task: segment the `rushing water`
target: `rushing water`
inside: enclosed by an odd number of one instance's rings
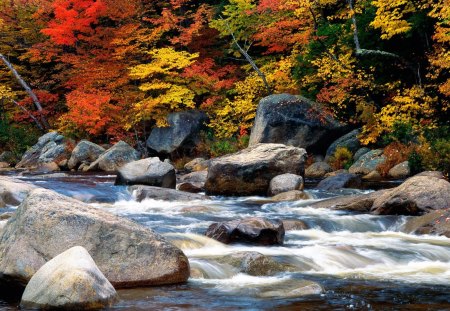
[[[207,201],[173,202],[150,200],[137,203],[125,188],[112,186],[113,176],[72,175],[56,174],[44,176],[25,176],[20,178],[84,201],[95,207],[129,218],[162,234],[182,249],[189,258],[192,271],[197,271],[187,284],[180,285],[119,291],[120,300],[112,309],[125,310],[275,310],[357,310],[450,310],[450,239],[427,235],[419,236],[402,233],[400,229],[407,219],[403,217],[363,215],[310,207],[311,202],[338,195],[358,193],[357,189],[334,192],[308,191],[314,199],[295,202],[269,203],[263,198],[254,197],[240,198],[213,198]],[[275,219],[298,219],[304,221],[310,229],[286,232],[284,245],[268,247],[241,245],[226,245],[207,238],[203,234],[211,223],[248,216],[262,216]],[[286,271],[269,276],[251,276],[240,272],[234,267],[221,261],[222,256],[248,251],[259,252],[288,267]],[[324,288],[322,295],[297,296],[294,290],[303,284],[305,280],[317,282]],[[0,302],[0,308],[13,309],[17,302]]]

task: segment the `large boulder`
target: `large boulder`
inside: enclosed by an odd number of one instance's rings
[[[208,117],[203,112],[195,111],[187,111],[183,112],[172,113],[167,116],[169,127],[154,128],[151,133],[147,141],[147,147],[161,154],[170,154],[176,151],[179,153],[189,153],[198,144],[200,137],[200,132],[204,127]]]
[[[366,147],[363,147],[359,149],[355,152],[353,156],[353,160],[356,161],[362,157],[360,156],[362,156],[367,153],[371,151],[372,150]]]
[[[360,176],[361,175],[346,173],[342,173],[334,176],[330,176],[319,182],[316,188],[323,190],[336,190],[344,188],[353,188],[357,189],[361,188],[362,184],[362,180]]]
[[[286,94],[281,94],[277,95],[271,95],[262,99],[259,103],[253,128],[251,132],[249,145],[253,146],[259,143],[279,143],[304,148],[313,153],[324,153],[331,142],[342,134],[345,129],[341,124],[324,111],[320,105],[303,97]]]
[[[75,169],[83,163],[91,163],[98,159],[98,158],[105,150],[104,148],[94,143],[90,142],[86,140],[81,140],[77,145],[72,152],[71,156],[68,162],[68,169]]]
[[[398,164],[391,168],[388,173],[389,177],[395,178],[397,179],[409,177],[411,175],[411,171],[409,166],[409,162],[408,161],[404,161],[404,162]]]
[[[184,169],[188,172],[192,172],[203,171],[207,170],[209,166],[209,160],[207,160],[203,158],[196,158],[191,161],[187,163],[184,165]]]
[[[294,174],[288,173],[286,174],[278,175],[271,180],[269,185],[268,196],[274,196],[286,192],[294,190],[303,190],[304,186],[304,182],[302,176]]]
[[[175,168],[170,164],[166,162],[162,162],[159,158],[155,157],[153,158],[148,158],[128,163],[121,167],[118,171],[115,183],[117,185],[144,185],[168,188],[176,188],[176,177]]]
[[[73,146],[72,147],[73,142],[67,139],[63,136],[55,132],[51,132],[44,135],[39,138],[37,143],[32,147],[23,155],[21,160],[16,166],[16,168],[23,168],[34,169],[38,168],[42,165],[54,162],[55,163],[59,163],[66,160],[70,157]]]
[[[378,166],[386,161],[386,157],[383,154],[383,149],[376,149],[378,150],[373,150],[364,154],[349,168],[349,172],[353,174],[357,174],[366,175],[376,170]]]
[[[445,210],[434,211],[422,216],[414,217],[409,218],[405,225],[402,227],[402,231],[407,233],[426,234],[433,234],[445,236],[450,238],[450,208]]]
[[[90,255],[84,247],[76,246],[58,255],[46,263],[35,273],[26,287],[21,300],[21,307],[31,309],[53,309],[76,310],[89,310],[110,307],[117,297],[117,294],[114,288],[99,269]]]
[[[327,159],[332,156],[333,156],[337,148],[345,148],[349,150],[352,154],[354,154],[360,149],[361,145],[359,141],[358,137],[361,132],[361,130],[360,129],[356,129],[352,131],[339,138],[331,144],[328,148],[326,152],[326,159]]]
[[[320,161],[314,163],[307,168],[305,172],[305,177],[308,178],[323,178],[326,174],[331,172],[333,171],[331,167],[327,162]]]
[[[16,213],[8,222],[0,236],[0,283],[9,288],[13,286],[25,286],[36,272],[47,262],[64,250],[74,246],[82,246],[89,252],[102,272],[111,283],[118,288],[159,285],[185,282],[189,276],[189,265],[188,260],[181,250],[173,246],[162,237],[151,230],[133,222],[46,189],[37,189],[32,191],[19,207]]]
[[[120,141],[114,145],[114,146],[107,150],[99,156],[97,160],[92,163],[87,170],[90,171],[99,171],[116,172],[119,168],[128,163],[139,160],[140,156],[139,152],[137,151],[124,141]]]
[[[371,213],[385,215],[419,215],[436,210],[448,209],[450,206],[450,183],[443,179],[424,176],[415,176],[408,179],[401,185],[381,195],[377,196],[371,209]]]
[[[208,194],[245,196],[243,195],[266,195],[268,190],[270,181],[276,176],[286,173],[290,173],[300,175],[304,175],[304,165],[306,158],[306,152],[304,149],[278,144],[257,144],[234,154],[228,155],[211,160],[205,185],[206,190]]]
[[[4,176],[0,176],[0,207],[4,207],[8,205],[16,206],[20,204],[32,190],[36,189],[37,187],[31,184],[9,177]]]
[[[199,194],[181,191],[173,189],[163,188],[151,186],[136,186],[138,185],[129,187],[129,190],[133,195],[138,202],[148,199],[168,201],[182,201],[186,202],[198,200],[205,200],[209,199],[209,197]]]
[[[282,220],[271,220],[266,218],[256,217],[251,217],[249,218],[211,224],[207,230],[206,236],[226,244],[235,243],[246,243],[260,245],[279,245],[283,244],[285,232]]]

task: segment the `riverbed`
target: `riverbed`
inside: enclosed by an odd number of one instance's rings
[[[311,203],[335,196],[369,192],[370,190],[344,190],[333,192],[305,189],[313,199],[291,202],[270,202],[261,197],[226,198],[214,197],[207,201],[169,202],[150,200],[136,202],[126,188],[113,185],[114,175],[68,175],[64,173],[45,175],[13,175],[21,179],[83,201],[93,206],[133,220],[165,236],[181,247],[190,260],[191,269],[198,271],[186,284],[160,287],[123,290],[118,291],[120,299],[112,310],[331,310],[450,310],[450,238],[427,235],[409,235],[401,232],[402,225],[408,220],[406,216],[378,216],[320,209],[310,207]],[[250,216],[261,216],[273,219],[289,219],[302,220],[309,229],[286,232],[284,245],[267,247],[243,245],[224,245],[203,236],[210,223]],[[248,251],[261,253],[291,268],[269,276],[253,276],[245,274],[219,260],[224,256]],[[317,282],[323,289],[323,294],[302,296],[291,294],[304,280]],[[18,301],[4,301],[0,300],[0,308],[7,310],[17,309]]]

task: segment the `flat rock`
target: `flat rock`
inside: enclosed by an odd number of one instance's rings
[[[310,196],[306,193],[302,191],[298,190],[293,190],[281,193],[280,193],[270,198],[270,201],[277,202],[284,202],[302,200],[310,199]]]
[[[328,177],[319,183],[316,188],[323,190],[336,190],[344,188],[352,188],[357,189],[361,188],[362,184],[362,180],[360,176],[355,174],[346,173],[336,174],[338,175]]]
[[[433,234],[445,236],[450,238],[450,209],[446,209],[444,210],[434,211],[422,216],[418,216],[410,218],[402,228],[402,231],[407,233],[426,234]]]
[[[117,298],[117,294],[114,288],[99,269],[90,255],[84,247],[76,246],[58,255],[43,265],[33,276],[26,287],[22,297],[21,304],[21,308],[79,310],[89,310],[110,307]]]
[[[191,193],[177,190],[173,189],[164,188],[149,186],[136,186],[138,185],[129,187],[129,191],[132,192],[137,201],[140,202],[146,199],[162,200],[167,201],[186,201],[203,200],[207,200],[210,198],[207,196],[195,193]]]

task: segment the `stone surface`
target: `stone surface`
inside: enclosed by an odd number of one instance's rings
[[[90,171],[99,171],[116,172],[119,168],[128,163],[139,160],[140,155],[137,151],[124,141],[120,141],[100,155],[98,159],[91,164],[87,170]]]
[[[0,176],[0,207],[5,207],[3,206],[9,205],[16,206],[20,204],[31,191],[37,188],[37,187],[31,184],[9,177],[4,176]]]
[[[257,252],[238,252],[228,255],[214,258],[217,262],[230,265],[236,268],[241,273],[245,273],[249,275],[256,276],[269,276],[284,272],[290,271],[294,268],[288,265],[279,263],[269,257]]]
[[[408,161],[405,161],[397,165],[390,169],[388,173],[389,177],[399,179],[408,177],[412,174],[411,173]]]
[[[194,172],[207,170],[209,166],[209,160],[207,160],[203,158],[196,158],[186,164],[185,163],[184,169],[189,172]]]
[[[23,168],[34,169],[43,164],[53,162],[57,163],[61,161],[70,157],[72,145],[72,142],[68,140],[63,136],[55,132],[51,132],[44,135],[39,138],[37,143],[32,147],[23,155],[21,160],[16,166],[16,168]]]
[[[308,225],[304,222],[300,220],[286,219],[288,220],[282,220],[285,231],[305,230],[307,229],[309,229]]]
[[[439,171],[425,171],[420,173],[419,173],[413,176],[414,177],[421,176],[432,177],[440,179],[445,179],[445,177],[443,173]]]
[[[228,155],[211,160],[205,185],[206,190],[208,194],[225,195],[235,195],[239,196],[250,195],[266,195],[268,190],[270,181],[276,176],[286,173],[290,173],[300,175],[304,175],[304,163],[306,159],[306,152],[304,149],[278,144],[257,144],[234,154]]]
[[[305,280],[292,279],[277,285],[276,289],[268,286],[268,288],[261,291],[258,296],[264,298],[280,299],[283,298],[293,298],[306,296],[311,295],[319,295],[324,291],[323,287],[319,284],[313,281]]]
[[[193,183],[186,182],[178,184],[177,183],[176,189],[180,191],[192,193],[199,193],[203,191],[204,191],[204,183]]]
[[[3,169],[10,168],[10,164],[6,162],[0,162],[0,169]]]
[[[450,207],[450,183],[445,180],[426,176],[416,176],[408,179],[401,185],[378,196],[375,200],[371,209],[371,213],[383,215],[419,215],[433,211],[446,209]]]
[[[362,179],[368,181],[379,181],[383,179],[382,175],[376,170],[373,171],[363,176]]]
[[[46,189],[37,189],[32,191],[19,207],[15,215],[9,220],[0,237],[0,283],[5,284],[10,288],[14,286],[25,286],[34,274],[48,261],[57,255],[63,250],[75,246],[81,246],[86,248],[108,280],[117,288],[148,286],[185,282],[189,276],[189,265],[188,260],[181,250],[173,246],[162,237],[151,230],[129,220],[122,218]]]
[[[262,99],[258,106],[255,121],[252,129],[249,145],[253,146],[259,143],[281,143],[286,145],[290,145],[307,149],[308,152],[324,154],[330,143],[335,139],[344,133],[345,128],[338,122],[330,116],[324,113],[320,105],[300,96],[295,96],[287,94],[280,94],[276,95],[271,95]]]
[[[343,147],[348,149],[352,154],[354,154],[360,149],[361,145],[359,141],[358,136],[361,132],[361,130],[360,129],[356,129],[352,131],[339,138],[330,145],[327,150],[326,155],[326,159],[333,155],[334,155],[335,152],[337,148]]]
[[[185,175],[181,175],[179,178],[179,182],[201,183],[205,183],[207,179],[207,176],[208,172],[206,171],[196,171],[198,172],[193,172]]]
[[[303,190],[304,186],[303,178],[299,175],[289,173],[276,176],[270,181],[268,192],[268,196],[274,196],[286,192],[294,190]]]
[[[22,297],[21,304],[22,308],[54,309],[77,310],[89,310],[110,307],[117,297],[117,294],[114,288],[99,269],[90,255],[84,247],[76,246],[58,255],[43,265],[33,276],[26,287]]]
[[[349,169],[349,173],[357,174],[366,175],[377,169],[378,165],[384,163],[386,159],[381,148],[376,150],[373,150],[361,156]]]
[[[362,157],[360,156],[362,156],[367,153],[371,151],[372,150],[366,147],[361,147],[363,148],[358,149],[353,156],[353,160],[356,161]]]
[[[200,132],[205,126],[204,124],[207,120],[207,116],[203,112],[195,111],[188,111],[184,112],[171,113],[167,116],[169,127],[154,128],[151,133],[147,141],[147,147],[161,154],[170,154],[176,151],[180,153],[189,153],[198,144],[200,136]]]
[[[355,174],[346,173],[336,174],[338,175],[328,177],[319,183],[316,188],[323,190],[335,190],[345,188],[353,188],[357,189],[361,188],[362,184],[362,180],[360,176]]]
[[[323,178],[327,173],[332,172],[332,168],[331,167],[328,163],[324,162],[315,162],[306,169],[305,173],[305,177],[308,178]]]
[[[363,213],[368,213],[371,209],[376,198],[389,190],[381,190],[369,194],[357,195],[338,197],[327,199],[317,202],[312,203],[310,206],[316,208],[328,208],[336,210],[344,210]]]
[[[444,210],[434,211],[422,216],[419,216],[410,218],[402,228],[402,232],[403,231],[407,233],[426,234],[433,234],[445,236],[450,238],[450,209],[446,209]]]
[[[212,224],[207,230],[206,235],[207,236],[221,242],[226,244],[235,243],[247,243],[261,245],[279,245],[283,244],[285,232],[282,221],[278,220],[270,220],[266,218],[258,217],[252,217],[248,218]]]
[[[140,202],[146,199],[162,200],[167,201],[185,201],[202,200],[206,200],[210,197],[194,193],[185,192],[173,189],[164,188],[149,186],[132,186],[128,188],[133,194],[137,201]]]
[[[159,158],[156,157],[152,158],[148,158],[128,163],[119,168],[115,183],[117,185],[144,185],[175,189],[176,185],[176,178],[175,169],[170,163],[162,162]]]
[[[75,169],[79,167],[83,163],[91,163],[97,160],[98,158],[105,150],[104,148],[94,143],[90,142],[86,140],[81,140],[77,145],[72,152],[70,159],[68,161],[67,165],[69,169]]]
[[[271,201],[278,202],[282,202],[293,201],[310,199],[310,196],[306,193],[302,191],[298,190],[291,190],[293,191],[289,191],[281,193],[280,193],[270,198]]]

